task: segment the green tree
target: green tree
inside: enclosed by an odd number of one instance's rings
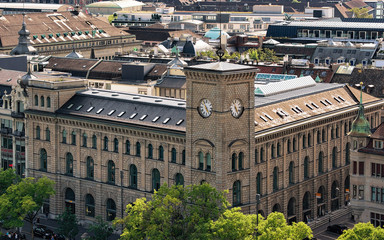
[[[0,169],[0,195],[4,194],[8,188],[9,187],[13,184],[20,182],[20,177],[16,174],[14,169],[10,168],[6,170]]]
[[[45,177],[36,180],[33,178],[27,178],[23,179],[19,182],[8,187],[6,191],[0,198],[0,219],[4,221],[3,226],[10,228],[22,227],[24,224],[24,220],[25,220],[31,223],[33,228],[34,221],[43,204],[43,202],[56,192],[53,187],[55,183],[51,180]],[[32,238],[34,237],[32,230]]]
[[[113,14],[108,16],[108,20],[111,25],[113,21],[118,18],[118,17],[117,13],[115,13]]]
[[[210,221],[218,219],[228,206],[224,192],[219,192],[208,184],[192,185],[185,187],[178,185],[170,187],[163,185],[159,190],[155,192],[151,201],[146,201],[146,198],[137,199],[134,204],[127,204],[127,215],[124,219],[116,221],[115,224],[124,224],[124,230],[120,239],[149,239],[153,240],[170,239],[207,239],[210,234]]]
[[[339,240],[384,240],[384,229],[380,227],[374,227],[374,225],[370,223],[359,223],[355,225],[353,229],[349,229],[344,231],[342,235],[337,239]]]
[[[353,14],[353,17],[356,18],[373,18],[372,14],[370,14],[368,13],[368,9],[366,8],[353,8],[350,10]]]
[[[106,240],[111,236],[113,232],[113,228],[109,225],[109,223],[103,220],[102,217],[98,216],[96,218],[96,222],[91,225],[90,224],[89,231],[91,234],[90,240]]]
[[[79,230],[78,225],[78,221],[76,215],[72,213],[72,211],[70,207],[66,207],[64,212],[57,217],[59,227],[58,230],[59,233],[70,239],[74,239],[77,234],[78,234]]]

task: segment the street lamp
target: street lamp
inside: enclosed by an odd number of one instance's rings
[[[260,194],[256,194],[256,208],[257,220],[256,224],[257,222],[256,230],[255,228],[256,240],[258,237],[258,232],[259,216],[259,210],[260,198]]]

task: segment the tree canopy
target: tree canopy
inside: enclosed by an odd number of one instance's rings
[[[213,187],[206,183],[201,185],[193,185],[185,187],[178,185],[170,187],[163,185],[159,190],[154,193],[152,200],[148,201],[144,198],[137,199],[133,204],[127,204],[127,216],[122,219],[115,221],[115,224],[123,224],[124,228],[121,239],[125,240],[136,239],[149,239],[153,240],[162,239],[178,239],[182,240],[195,239],[234,240],[245,239],[243,240],[255,239],[257,234],[259,239],[285,239],[300,240],[306,237],[312,238],[311,229],[303,223],[295,223],[288,226],[283,214],[278,212],[270,214],[266,220],[259,214],[259,224],[257,227],[257,215],[253,214],[243,214],[240,208],[229,208],[230,206],[226,199],[226,192],[222,192],[218,191]]]
[[[350,10],[353,14],[353,17],[356,18],[373,18],[373,16],[372,15],[367,12],[369,12],[367,8],[353,8]]]
[[[345,230],[342,235],[337,239],[340,240],[384,240],[384,229],[380,227],[374,227],[374,225],[370,223],[358,223],[351,229]]]
[[[78,221],[76,215],[72,213],[72,210],[68,207],[66,207],[64,212],[57,217],[59,227],[58,229],[59,233],[63,235],[69,239],[74,239],[77,234],[78,234],[79,230],[78,225]]]

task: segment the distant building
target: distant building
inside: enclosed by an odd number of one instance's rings
[[[34,3],[27,3],[29,2],[23,3],[12,2],[10,3],[1,3],[0,6],[0,11],[3,10],[2,13],[4,15],[19,14],[23,13],[38,12],[57,12],[70,11],[74,9],[74,7],[70,5],[62,4],[56,4]]]
[[[121,11],[126,11],[131,12],[140,11],[145,4],[141,2],[133,0],[128,0],[126,1],[104,1],[96,2],[86,5],[85,8],[87,9],[88,13],[97,14],[110,15],[116,12]]]

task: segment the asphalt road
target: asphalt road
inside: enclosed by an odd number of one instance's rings
[[[337,239],[340,235],[326,230],[328,226],[329,225],[325,225],[315,230],[313,234],[318,240],[332,240]],[[342,224],[348,227],[348,229],[349,229],[353,228],[355,223],[348,217],[342,217],[331,222],[330,225],[337,224]]]

